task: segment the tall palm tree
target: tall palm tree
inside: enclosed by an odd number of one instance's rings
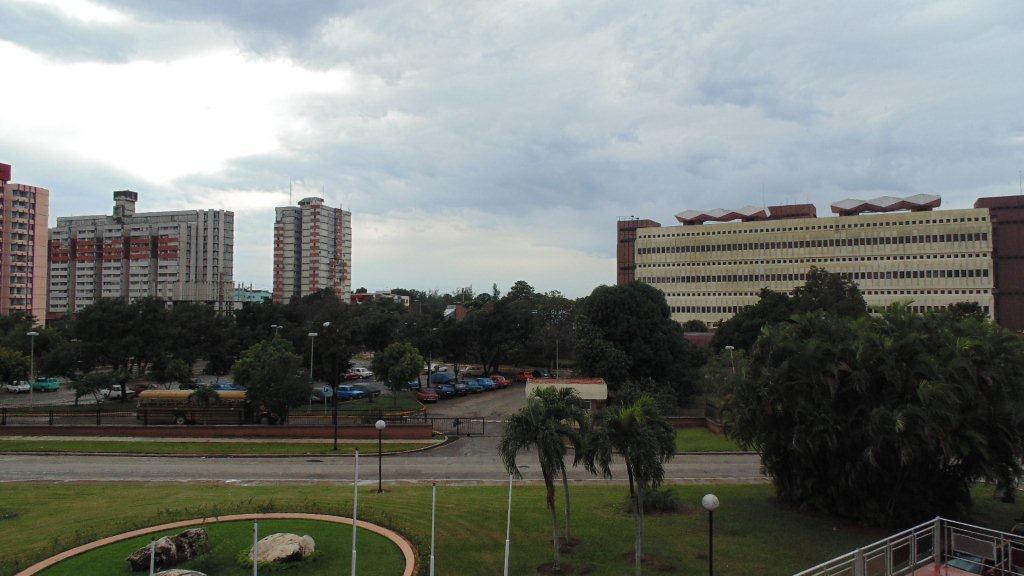
[[[635,574],[641,575],[644,556],[644,494],[658,487],[664,479],[664,463],[671,459],[675,451],[675,433],[671,425],[658,411],[654,399],[645,394],[628,406],[610,406],[593,415],[586,440],[585,466],[592,472],[601,474],[606,478],[613,477],[610,468],[614,453],[620,453],[626,466],[633,512],[635,535]]]
[[[564,470],[564,459],[567,449],[564,439],[579,434],[554,412],[545,395],[533,393],[529,399],[526,406],[506,419],[503,434],[498,447],[498,451],[508,472],[516,478],[522,478],[521,473],[517,465],[517,458],[520,452],[532,449],[537,454],[546,490],[546,502],[552,518],[552,539],[554,554],[553,571],[560,572],[560,550],[558,528],[558,516],[555,504],[555,476]]]
[[[549,417],[564,424],[559,428],[564,442],[573,447],[574,453],[574,466],[583,460],[583,440],[581,432],[585,427],[587,422],[587,414],[582,400],[575,389],[567,388],[542,387],[534,390],[531,395],[543,404],[548,412]],[[564,458],[560,463],[560,472],[562,477],[565,509],[565,537],[567,545],[571,545],[572,540],[571,519],[571,502],[566,468]]]

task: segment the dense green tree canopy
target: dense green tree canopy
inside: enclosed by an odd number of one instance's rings
[[[256,343],[245,351],[232,367],[232,372],[236,383],[246,387],[246,398],[256,406],[262,406],[285,420],[290,409],[307,401],[311,393],[311,388],[307,375],[302,374],[301,359],[294,351],[290,343],[281,338],[272,338]]]
[[[946,313],[913,314],[903,307],[894,307],[878,317],[866,315],[852,317],[820,312],[798,315],[789,322],[768,325],[751,350],[748,374],[727,397],[724,413],[731,433],[742,445],[758,450],[783,502],[876,523],[903,524],[961,511],[969,502],[971,485],[982,479],[991,480],[1009,494],[1019,481],[1024,445],[1024,389],[1019,378],[1024,368],[1024,345],[1020,338],[977,316],[959,318]]]
[[[588,297],[576,303],[576,353],[578,369],[586,374],[605,378],[615,391],[628,379],[636,381],[649,379],[667,386],[674,391],[680,402],[684,400],[695,391],[696,370],[703,361],[703,353],[684,339],[682,327],[673,320],[664,296],[660,291],[644,283],[634,282],[626,285],[597,287]]]

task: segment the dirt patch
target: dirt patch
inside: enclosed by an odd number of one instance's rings
[[[560,547],[560,551],[564,553],[571,553],[575,547],[579,545],[581,541],[577,538],[566,539],[564,537],[559,539]]]
[[[672,573],[676,570],[675,566],[663,557],[647,552],[642,564],[645,568],[653,570],[657,572]],[[631,566],[635,564],[635,554],[633,550],[622,555],[621,558]]]
[[[536,570],[540,574],[576,575],[574,564],[563,562],[560,563],[559,571],[554,569],[553,563],[550,562],[539,565]]]

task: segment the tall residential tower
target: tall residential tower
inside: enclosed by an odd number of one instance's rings
[[[309,197],[301,200],[297,206],[277,207],[274,230],[274,272],[273,295],[275,301],[284,303],[295,297],[301,297],[326,288],[333,290],[343,302],[348,302],[351,294],[351,261],[352,243],[351,212],[327,206],[321,197]]]
[[[113,215],[59,217],[50,232],[50,268],[49,313],[52,318],[76,312],[102,298],[122,299],[129,302],[146,297],[158,297],[173,302],[204,302],[219,310],[230,310],[233,306],[233,212],[221,210],[192,210],[140,213],[134,212],[138,194],[131,190],[115,191]]]
[[[0,164],[0,315],[18,311],[31,313],[39,324],[44,324],[46,319],[46,297],[47,275],[46,252],[47,225],[49,210],[49,193],[47,189],[11,182],[11,165]]]

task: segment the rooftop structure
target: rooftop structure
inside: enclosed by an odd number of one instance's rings
[[[600,408],[608,399],[608,387],[603,378],[542,378],[530,380],[527,384],[525,390],[527,398],[536,388],[551,387],[558,389],[569,388],[575,390],[583,400],[589,403],[592,410]]]

